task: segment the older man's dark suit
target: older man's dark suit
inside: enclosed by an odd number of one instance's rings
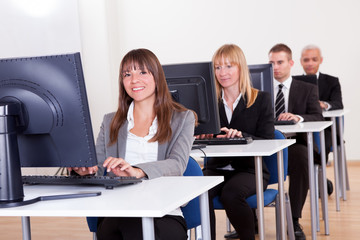
[[[328,102],[331,106],[331,110],[342,109],[343,109],[342,96],[340,83],[338,78],[325,74],[320,73],[319,76],[318,80],[319,96],[319,100]]]
[[[338,78],[325,74],[320,73],[319,76],[318,81],[319,99],[328,103],[332,106],[330,110],[343,109],[342,96],[340,83]],[[328,157],[328,152],[329,154],[332,145],[331,134],[331,128],[326,128],[325,133],[326,157]],[[325,120],[329,120],[331,119],[327,119]]]
[[[302,209],[305,202],[309,186],[308,170],[307,141],[306,134],[298,134],[296,137],[296,144],[290,146],[288,151],[289,157],[288,171],[290,176],[289,193],[291,204],[293,218],[300,218]],[[304,118],[304,121],[319,121],[323,120],[322,111],[318,102],[318,94],[317,87],[314,85],[293,79],[290,88],[288,106],[288,112],[294,114],[299,115]]]

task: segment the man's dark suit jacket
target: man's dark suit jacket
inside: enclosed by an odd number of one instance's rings
[[[342,98],[341,87],[338,78],[325,74],[319,73],[319,77],[317,81],[318,85],[319,100],[324,101],[330,104],[331,105],[331,109],[330,110],[342,109],[343,107]],[[293,78],[298,79],[302,81],[306,81],[305,79],[303,80],[303,78],[307,76],[305,75],[295,75],[297,76],[293,76]],[[312,76],[316,78],[316,75],[310,75]],[[311,79],[307,80],[308,81]]]
[[[308,168],[307,149],[303,147],[307,145],[307,138],[306,134],[296,134],[296,143],[288,147],[288,173],[290,177],[289,191],[289,195],[291,202],[292,216],[295,218],[300,218],[301,214],[306,198],[309,186],[308,179]],[[288,112],[299,115],[304,118],[304,121],[319,121],[323,120],[321,108],[319,102],[317,86],[313,84],[293,79],[291,84],[289,93]],[[316,145],[314,145],[314,153],[316,150]],[[314,161],[318,160],[316,157]]]
[[[340,83],[338,78],[325,74],[319,73],[318,84],[319,100],[324,101],[330,104],[331,106],[330,110],[343,109],[342,96]],[[325,134],[326,153],[327,160],[328,158],[328,154],[330,151],[332,145],[331,134],[331,129],[330,127],[325,129]],[[292,76],[295,78],[299,77],[303,77],[305,75],[301,75],[297,76]],[[338,141],[339,143],[339,133],[337,130],[337,135]],[[331,121],[328,118],[324,120]],[[339,130],[339,128],[336,129]]]
[[[293,79],[290,87],[288,107],[288,112],[294,114],[299,115],[304,118],[304,122],[307,121],[320,121],[324,120],[322,115],[322,111],[319,103],[318,92],[317,88],[315,85],[298,80]],[[307,145],[307,141],[306,134],[298,134],[297,142],[302,144]]]
[[[319,121],[323,120],[322,111],[319,104],[319,100],[317,88],[315,85],[294,79],[293,78],[289,93],[288,112],[294,114],[299,115],[304,118],[304,121]]]
[[[331,106],[330,110],[343,109],[342,96],[340,83],[338,78],[325,74],[320,73],[319,76],[318,82],[319,94],[319,99],[322,101],[328,102]]]
[[[247,100],[242,97],[233,112],[232,118],[229,124],[227,119],[223,102],[219,100],[219,110],[221,127],[233,128],[241,131],[244,137],[250,136],[254,139],[274,139],[274,115],[272,107],[272,100],[270,94],[271,93],[259,91],[256,100],[252,106],[246,109],[246,104]],[[207,163],[209,168],[216,168],[223,167],[229,164],[231,164],[236,170],[255,173],[255,165],[253,157],[242,157],[241,160],[237,158],[227,157],[223,158],[219,157],[217,158],[209,158]],[[263,177],[269,179],[269,173],[264,163],[263,165]]]

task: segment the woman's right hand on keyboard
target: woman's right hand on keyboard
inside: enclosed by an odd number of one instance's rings
[[[243,137],[242,132],[236,129],[231,129],[233,128],[228,129],[227,127],[223,127],[222,129],[221,127],[221,131],[225,133],[226,134],[221,134],[217,135],[217,138],[230,138]]]
[[[97,172],[98,168],[97,166],[92,166],[94,167],[69,167],[67,168],[69,172],[73,171],[82,176],[88,175],[91,174],[95,174]]]
[[[228,138],[243,137],[242,132],[236,129],[231,129],[233,128],[228,129],[227,127],[224,127],[220,129],[222,132],[220,134],[216,135],[216,138]],[[196,134],[195,139],[210,139],[214,137],[214,134],[202,134],[201,135],[197,135]]]
[[[109,157],[103,162],[103,167],[105,167],[107,172],[112,172],[117,176],[132,176],[137,178],[141,178],[146,177],[146,175],[142,169],[135,167],[132,166],[122,158]]]
[[[213,138],[214,134],[203,134],[199,135],[195,135],[195,139],[208,139]]]

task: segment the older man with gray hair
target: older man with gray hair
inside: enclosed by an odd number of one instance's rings
[[[330,75],[319,72],[319,68],[323,61],[323,57],[321,51],[319,47],[315,45],[307,45],[302,49],[300,61],[306,75],[315,75],[317,79],[317,82],[319,94],[319,103],[321,108],[325,111],[330,110],[343,109],[342,96],[340,83],[338,78]],[[331,129],[327,128],[325,131],[326,158],[328,162],[328,155],[330,151],[332,143],[331,138]],[[329,196],[333,191],[333,188],[332,184],[328,179],[328,192]],[[295,79],[299,76],[294,76]]]

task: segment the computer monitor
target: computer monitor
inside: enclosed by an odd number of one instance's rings
[[[92,128],[81,62],[80,53],[48,56],[0,59],[0,154],[1,158],[0,165],[0,203],[23,201],[23,191],[21,173],[21,167],[73,167],[80,166],[89,167],[97,164]]]
[[[250,75],[253,87],[262,91],[269,92],[271,95],[271,99],[273,100],[274,99],[273,80],[273,69],[272,64],[258,64],[254,65],[248,65],[250,73]],[[274,101],[272,101],[272,106],[274,110]]]
[[[199,125],[195,129],[195,135],[204,134],[215,134],[220,133],[220,119],[219,115],[214,76],[212,62],[200,62],[198,63],[187,63],[163,65],[167,83],[174,100],[197,113]]]

